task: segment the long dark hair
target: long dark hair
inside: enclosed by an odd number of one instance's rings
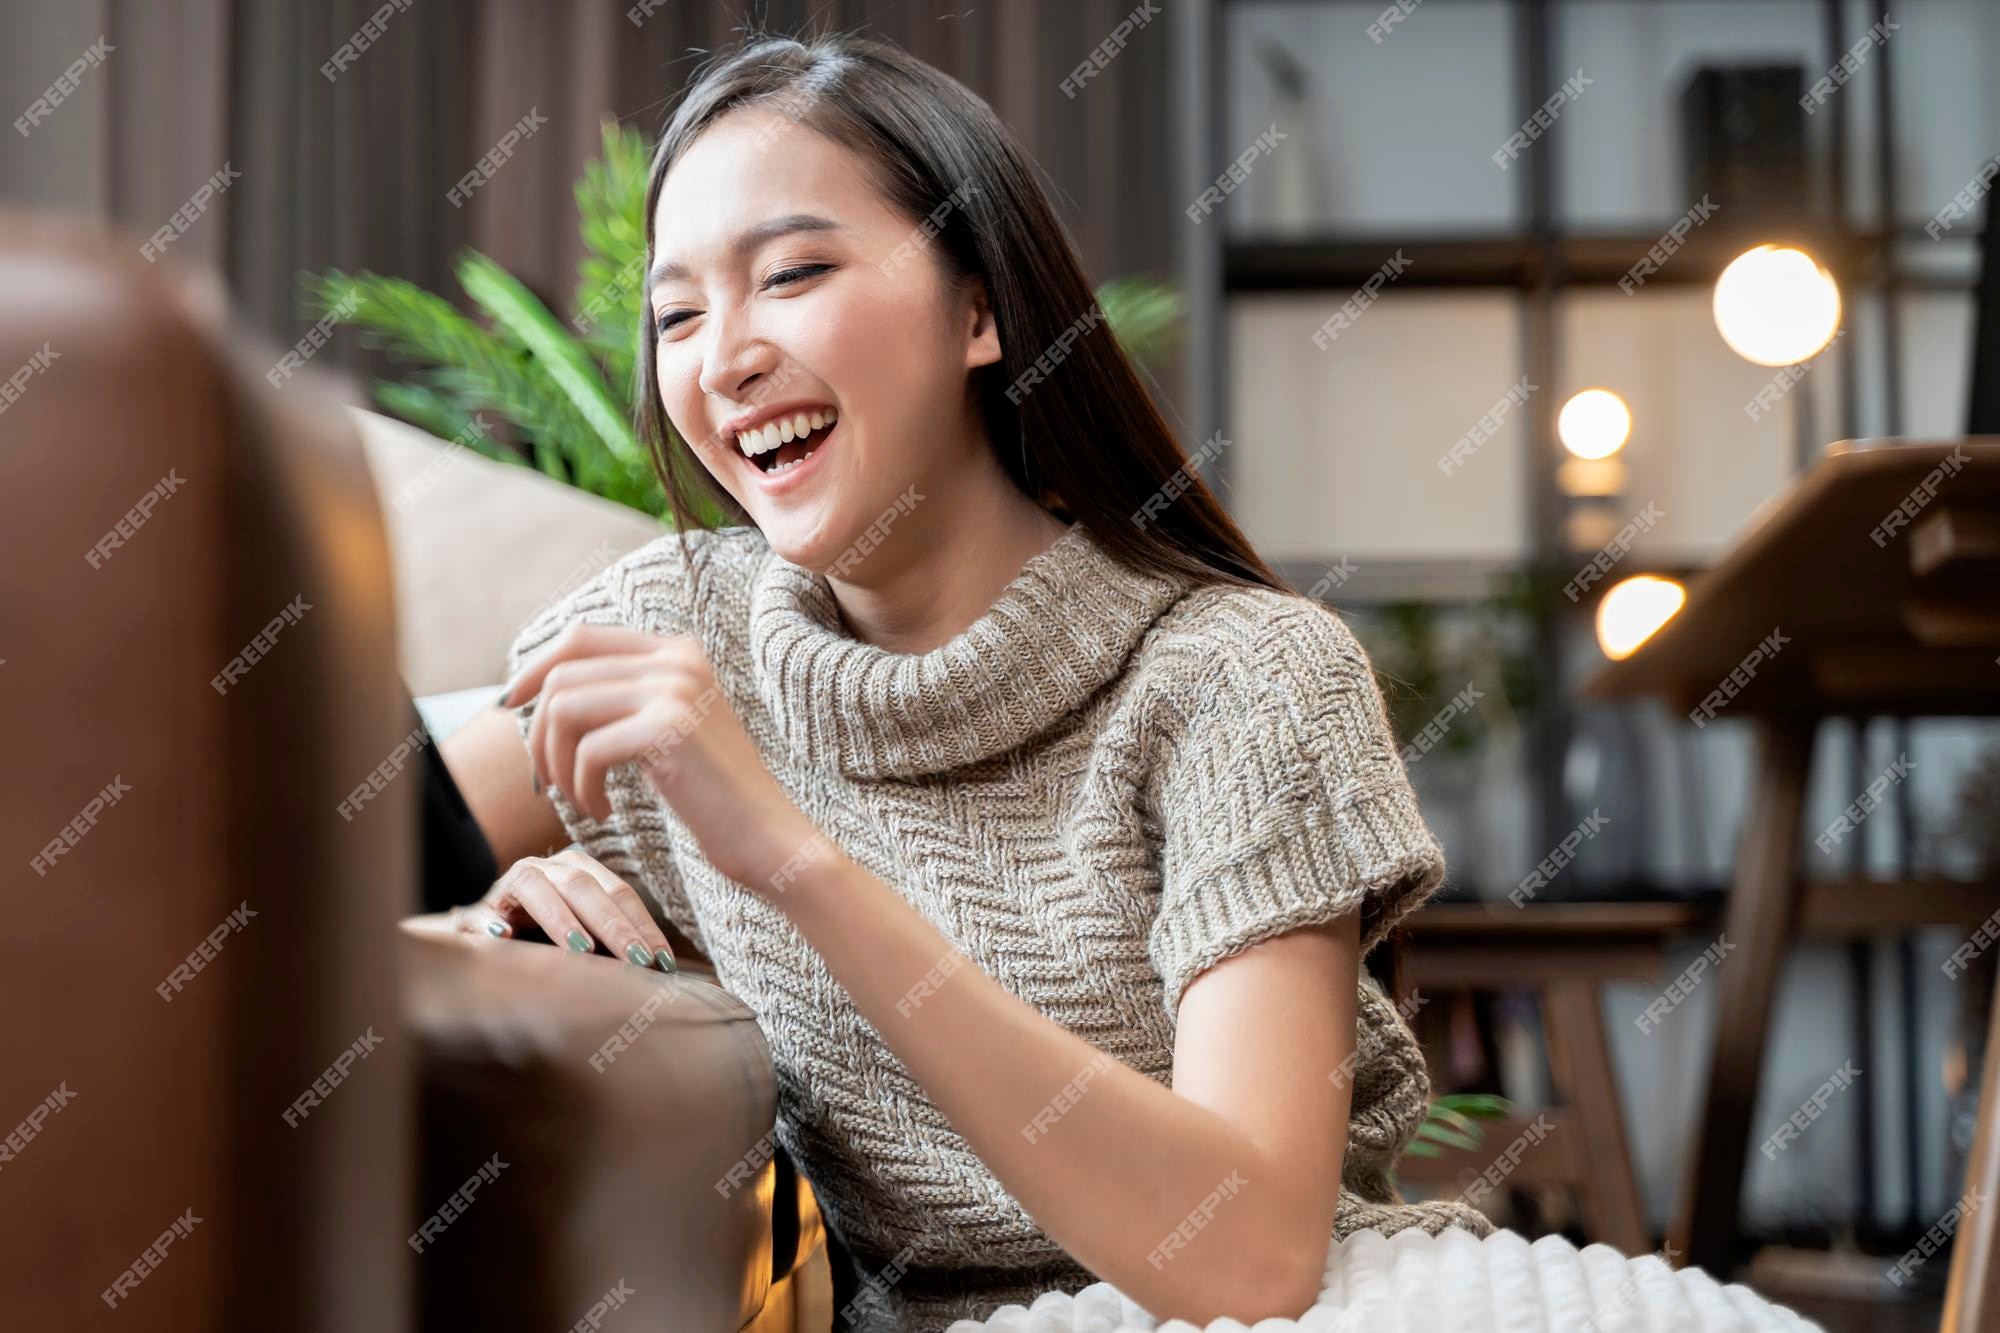
[[[802,40],[753,32],[699,69],[673,112],[653,156],[646,199],[646,269],[654,262],[652,226],[666,174],[704,129],[730,110],[763,105],[845,147],[874,166],[874,181],[889,203],[913,222],[942,219],[932,241],[952,277],[983,281],[1000,334],[1002,361],[973,371],[985,426],[1000,463],[1021,490],[1051,511],[1084,524],[1104,547],[1131,567],[1205,583],[1226,582],[1294,591],[1265,564],[1182,450],[1102,317],[1078,256],[1017,142],[986,102],[940,70],[888,43],[848,33]],[[640,421],[679,530],[697,527],[695,488],[724,514],[745,525],[751,518],[672,430],[660,398],[650,312],[639,329]],[[1068,331],[1067,352],[1039,382],[1019,387],[1019,378]]]

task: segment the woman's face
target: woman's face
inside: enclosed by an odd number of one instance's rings
[[[824,572],[910,488],[926,499],[962,484],[987,444],[968,392],[968,369],[1000,359],[999,341],[982,292],[950,289],[923,228],[894,212],[869,183],[861,161],[842,147],[766,107],[728,113],[702,133],[668,172],[653,221],[655,262],[649,294],[658,381],[667,418],[718,481],[740,502],[780,556]],[[781,474],[758,465],[793,457],[794,445],[749,458],[738,441],[738,425],[811,416],[828,408],[837,412],[831,432],[811,434],[812,456]]]

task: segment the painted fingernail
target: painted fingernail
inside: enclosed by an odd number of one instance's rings
[[[490,921],[487,925],[487,932],[496,938],[503,937],[507,934],[507,927],[499,921]]]
[[[580,953],[593,953],[593,948],[588,938],[579,930],[570,930],[567,936],[568,945],[573,950]]]
[[[643,944],[636,942],[628,946],[627,955],[628,959],[635,965],[644,968],[650,968],[653,964],[653,959]]]
[[[655,957],[660,970],[668,974],[674,974],[678,972],[678,964],[670,952],[665,949],[655,951]]]

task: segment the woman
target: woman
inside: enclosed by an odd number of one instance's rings
[[[681,530],[632,553],[531,623],[515,642],[503,706],[453,738],[452,763],[506,873],[460,927],[504,936],[533,923],[555,940],[674,970],[674,948],[646,901],[758,1016],[778,1066],[781,1144],[807,1173],[858,1280],[857,1326],[927,1330],[1103,1279],[1160,1318],[1299,1316],[1320,1293],[1330,1239],[1365,1229],[1492,1230],[1469,1205],[1401,1202],[1386,1173],[1424,1115],[1429,1090],[1418,1048],[1360,960],[1442,882],[1442,853],[1420,817],[1364,654],[1341,620],[1273,575],[1188,463],[1095,309],[1091,288],[1025,157],[983,101],[895,48],[838,38],[753,41],[700,74],[665,130],[651,170],[642,401]],[[731,515],[730,527],[689,531],[697,489]]]

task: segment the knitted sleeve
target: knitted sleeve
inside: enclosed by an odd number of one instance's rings
[[[1263,940],[1358,911],[1363,955],[1443,884],[1444,855],[1422,818],[1364,650],[1340,617],[1317,603],[1288,596],[1273,610],[1270,593],[1234,593],[1233,614],[1222,615],[1198,682],[1181,690],[1170,748],[1155,771],[1154,808],[1161,830],[1161,900],[1148,939],[1148,955],[1163,981],[1170,1015],[1190,981],[1204,969]]]
[[[557,596],[526,622],[509,648],[506,671],[508,677],[572,622],[617,625],[660,635],[696,633],[694,586],[678,535],[669,533],[626,555]],[[602,823],[576,808],[564,794],[552,789],[544,792],[580,849],[629,883],[651,902],[654,917],[669,923],[707,956],[708,952],[667,837],[668,812],[648,781],[628,765],[612,770],[605,781],[613,815]],[[688,552],[699,565],[702,545],[716,538],[711,532],[688,531]],[[538,699],[518,709],[520,731],[525,740]]]

